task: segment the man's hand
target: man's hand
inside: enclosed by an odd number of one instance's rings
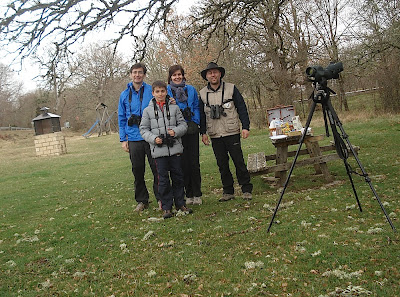
[[[202,141],[205,145],[209,145],[209,139],[207,134],[203,134],[202,137]]]
[[[243,129],[242,132],[242,138],[244,139],[248,138],[250,132],[248,131],[250,130]]]
[[[127,141],[123,141],[121,144],[122,148],[125,152],[129,152],[129,146]]]

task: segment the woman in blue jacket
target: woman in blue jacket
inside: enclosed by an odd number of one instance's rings
[[[186,204],[202,204],[201,179],[199,157],[199,132],[200,116],[199,101],[197,91],[193,86],[186,84],[186,80],[183,67],[180,65],[174,65],[169,68],[168,83],[168,94],[175,99],[177,104],[181,110],[188,125],[188,129],[186,133],[182,138],[182,141],[184,149],[182,157],[182,165],[184,174],[185,182]]]

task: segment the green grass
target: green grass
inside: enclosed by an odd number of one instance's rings
[[[223,203],[216,202],[222,189],[212,148],[201,145],[202,186],[204,205],[193,207],[194,215],[175,217],[165,221],[153,221],[147,219],[161,217],[152,194],[151,208],[139,215],[134,213],[133,182],[128,154],[122,151],[117,135],[86,138],[80,137],[66,137],[68,154],[58,157],[36,158],[32,138],[14,137],[14,142],[4,141],[0,143],[1,156],[0,191],[0,296],[268,296],[352,296],[332,292],[358,285],[360,291],[370,291],[372,296],[400,296],[399,250],[399,234],[392,231],[370,189],[361,177],[353,176],[364,212],[358,210],[342,161],[329,162],[329,168],[337,183],[327,185],[323,178],[313,175],[313,167],[295,168],[288,188],[270,233],[266,232],[274,208],[279,197],[278,190],[263,180],[261,176],[253,177],[254,195],[252,202],[241,201],[239,194],[235,200]],[[352,143],[361,147],[359,156],[395,225],[399,229],[400,116],[387,116],[368,120],[346,121],[344,127]],[[251,137],[241,142],[245,155],[256,152],[274,153],[274,148],[269,139],[267,130],[251,131]],[[312,124],[316,134],[324,133],[324,128]],[[150,168],[146,171],[148,185],[151,190]],[[357,165],[352,157],[350,162],[355,170]],[[144,241],[147,233],[153,234]]]

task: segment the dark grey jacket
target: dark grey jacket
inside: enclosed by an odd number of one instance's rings
[[[140,132],[144,140],[150,144],[151,152],[153,158],[169,156],[183,153],[183,147],[181,137],[186,133],[187,125],[185,120],[179,108],[176,104],[168,104],[169,110],[169,117],[167,110],[167,105],[165,104],[162,111],[156,103],[154,98],[145,109],[144,109],[140,125]],[[173,141],[174,143],[172,147],[168,146],[164,144],[160,147],[155,144],[155,138],[161,135],[166,135],[168,129],[174,130],[175,134]],[[154,104],[155,104],[158,118],[157,120]]]

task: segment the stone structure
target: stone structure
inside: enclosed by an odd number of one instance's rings
[[[34,140],[35,144],[36,154],[38,156],[48,156],[61,155],[67,153],[66,146],[65,137],[62,132],[57,132],[53,133],[39,135],[36,135]]]
[[[35,144],[36,154],[38,156],[50,156],[61,155],[66,153],[66,147],[65,136],[61,133],[60,116],[48,112],[49,108],[44,107],[41,108],[42,114],[38,116],[32,120],[34,125],[36,135],[34,140]]]

